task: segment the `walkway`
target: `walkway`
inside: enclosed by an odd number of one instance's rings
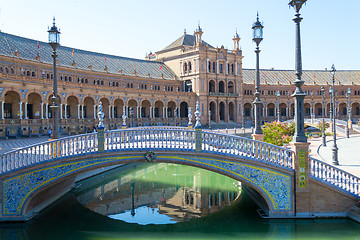
[[[337,167],[354,175],[360,178],[360,156],[359,152],[360,142],[360,134],[353,134],[355,135],[350,135],[350,139],[342,136],[337,136],[338,155],[338,159],[339,165]],[[317,159],[321,160],[329,164],[332,164],[332,157],[333,137],[328,136],[326,137],[327,143],[326,141],[327,146],[326,147],[322,145],[322,138],[317,138],[309,139],[310,144],[310,156]]]

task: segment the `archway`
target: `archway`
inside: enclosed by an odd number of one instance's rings
[[[211,121],[216,121],[216,106],[215,102],[211,101],[213,102],[210,102],[210,104],[209,109],[211,113],[210,117]]]
[[[234,93],[235,92],[234,89],[234,83],[231,81],[229,81],[228,86],[228,93]]]
[[[176,107],[176,106],[175,102],[171,101],[169,101],[167,105],[167,116],[170,118],[176,117],[174,115],[174,111]]]
[[[210,80],[209,83],[209,93],[214,92],[215,92],[215,81],[214,80]]]
[[[123,109],[124,103],[122,99],[116,99],[114,102],[114,117],[117,118],[121,118],[123,111]],[[136,111],[136,110],[137,109],[133,110]]]
[[[19,108],[20,96],[17,92],[13,91],[9,91],[5,93],[4,110],[4,118],[7,119],[16,119],[20,118],[20,112]]]
[[[158,118],[162,117],[161,118],[165,117],[163,115],[163,106],[164,106],[163,102],[158,100],[158,101],[155,102],[154,117]],[[189,66],[190,68],[190,65]]]
[[[231,101],[228,105],[229,110],[228,111],[229,115],[229,119],[230,121],[234,121],[235,120],[234,117],[235,113],[234,115],[235,109],[235,104],[232,102]]]
[[[26,115],[28,119],[40,119],[41,117],[41,96],[37,93],[30,93],[28,96],[28,102],[25,117]]]
[[[94,110],[95,101],[94,100],[92,97],[85,97],[84,100],[84,118],[92,119],[90,118],[96,118]]]
[[[219,105],[219,111],[220,121],[224,121],[225,119],[225,106],[224,102],[220,102]]]
[[[219,81],[219,92],[221,93],[225,93],[225,89],[224,82],[223,81]]]
[[[188,103],[186,102],[181,102],[180,105],[180,117],[184,118],[188,116]]]
[[[151,105],[149,101],[147,100],[143,100],[141,104],[141,117],[144,118],[149,118],[150,116],[150,107]]]

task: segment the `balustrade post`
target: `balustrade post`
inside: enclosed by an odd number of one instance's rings
[[[97,114],[99,119],[99,122],[97,130],[98,149],[99,154],[100,153],[103,153],[105,149],[105,145],[104,132],[105,128],[103,122],[104,112],[103,114],[102,107],[102,103],[100,100],[99,106],[99,110]]]
[[[202,131],[200,121],[201,112],[199,110],[199,101],[197,101],[196,104],[196,110],[194,114],[196,119],[195,128],[195,151],[197,152],[201,152],[202,150]]]

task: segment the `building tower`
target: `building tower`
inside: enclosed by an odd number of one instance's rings
[[[236,33],[233,39],[232,39],[234,42],[234,51],[239,51],[239,44],[240,38],[236,30]]]
[[[202,34],[203,34],[202,30],[200,26],[200,25],[199,23],[198,28],[194,33],[195,37],[196,37],[195,46],[201,46],[202,42]]]

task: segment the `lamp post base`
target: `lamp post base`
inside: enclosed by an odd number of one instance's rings
[[[258,134],[254,133],[256,134],[252,134],[252,138],[257,141],[262,141],[263,143],[264,139],[264,136],[266,135],[262,134]]]

